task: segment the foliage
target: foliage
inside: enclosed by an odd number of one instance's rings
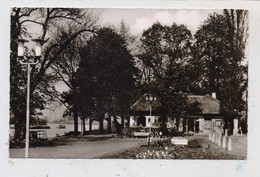
[[[31,116],[30,119],[30,124],[33,125],[46,125],[47,123],[47,119],[45,118],[41,118],[33,116]],[[16,122],[15,118],[16,117],[12,116],[10,118],[10,124],[15,124]]]
[[[172,128],[168,130],[168,136],[173,137],[185,136],[184,135],[184,133],[180,131],[175,127],[176,128]]]
[[[47,123],[47,119],[46,118],[32,117],[31,116],[30,123],[32,125],[46,125]]]
[[[126,48],[126,45],[124,40],[110,28],[102,28],[97,31],[97,35],[93,36],[87,43],[81,52],[81,59],[80,67],[77,74],[78,78],[81,109],[88,113],[95,115],[100,122],[100,131],[103,132],[102,127],[104,116],[107,112],[112,115],[125,115],[130,107],[131,94],[134,87],[134,79],[133,77],[135,70],[132,57]]]
[[[142,46],[139,58],[142,62],[143,66],[142,74],[144,77],[143,82],[143,86],[146,92],[153,92],[161,98],[162,105],[164,113],[168,115],[173,119],[175,118],[177,121],[177,127],[179,127],[179,121],[180,117],[184,115],[187,111],[187,95],[181,93],[183,92],[188,93],[189,89],[190,82],[189,77],[187,70],[187,62],[190,58],[190,49],[192,38],[191,32],[183,25],[178,25],[174,23],[172,26],[164,26],[157,22],[149,28],[143,32],[141,39],[141,46]],[[165,115],[163,119],[166,119]],[[167,120],[164,120],[164,124]]]
[[[243,133],[247,133],[248,131],[248,125],[247,116],[244,116],[240,119],[239,124],[241,128],[242,132]]]
[[[141,46],[139,58],[142,61],[143,67],[141,71],[144,78],[143,84],[146,84],[148,87],[153,82],[160,84],[160,86],[164,88],[168,88],[171,86],[177,92],[181,90],[180,88],[184,86],[181,82],[185,82],[185,76],[183,75],[184,69],[183,64],[184,66],[185,61],[189,56],[189,48],[191,44],[191,32],[183,25],[178,25],[174,23],[172,26],[163,26],[159,23],[155,23],[149,28],[143,32],[141,39]],[[149,87],[148,89],[153,90]],[[182,78],[179,77],[182,75]]]
[[[155,148],[162,147],[166,149],[168,149],[168,147],[172,146],[171,141],[172,140],[168,137],[165,137],[165,136],[161,138],[160,137],[156,137],[158,138],[154,141],[153,141],[151,146]]]
[[[240,115],[242,111],[246,111],[247,107],[246,105],[247,89],[247,65],[245,64],[245,54],[246,40],[248,36],[247,32],[248,24],[247,25],[248,12],[245,10],[224,10],[222,14],[211,14],[195,34],[195,38],[196,40],[193,47],[193,54],[194,60],[189,62],[190,64],[191,71],[190,75],[192,75],[195,83],[197,83],[197,88],[193,89],[201,93],[210,93],[215,92],[217,93],[217,97],[221,102],[221,111],[223,114],[226,122],[225,126],[230,128],[232,130],[233,123],[232,120]]]

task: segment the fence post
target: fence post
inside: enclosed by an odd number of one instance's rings
[[[228,147],[227,147],[230,152],[232,149],[232,142],[230,136],[228,139]]]
[[[225,135],[223,136],[222,147],[225,148],[226,148],[226,136]]]
[[[217,144],[218,140],[218,135],[219,134],[215,133],[215,138],[214,143]]]
[[[218,133],[218,146],[221,146],[221,137],[222,137],[221,133]]]

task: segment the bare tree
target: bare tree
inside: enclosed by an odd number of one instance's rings
[[[54,76],[50,74],[52,69],[51,66],[61,58],[60,55],[66,50],[70,43],[79,37],[86,35],[86,33],[94,33],[97,28],[97,24],[99,16],[88,10],[68,8],[13,8],[11,15],[11,64],[12,68],[17,68],[11,70],[11,78],[15,78],[22,72],[20,65],[16,62],[17,56],[17,46],[15,43],[15,39],[22,37],[31,37],[32,33],[34,33],[33,28],[35,29],[39,28],[39,35],[41,39],[46,40],[43,44],[43,53],[41,58],[39,64],[33,67],[31,73],[31,89],[30,91],[33,98],[38,93],[43,92],[46,94],[52,81]],[[25,117],[25,112],[23,109],[15,110],[18,104],[24,104],[25,95],[21,94],[11,94],[11,106],[11,111],[18,120],[17,125],[21,124],[26,120],[17,118],[22,116],[21,115]],[[74,30],[67,34],[59,29],[63,27],[67,24],[73,25]],[[19,91],[19,84],[17,81],[11,82],[12,91],[15,92]],[[49,98],[42,94],[40,96],[43,101]],[[12,102],[12,101],[17,99],[17,95],[21,100]],[[48,88],[47,91],[43,88]],[[20,90],[22,94],[22,87]]]

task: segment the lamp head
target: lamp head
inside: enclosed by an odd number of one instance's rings
[[[42,50],[42,44],[44,41],[45,40],[38,38],[34,38],[36,39],[32,39],[32,41],[36,42],[35,55],[36,56],[38,57],[41,56]]]
[[[24,55],[24,43],[29,42],[28,40],[24,39],[20,38],[22,39],[17,39],[16,41],[18,44],[18,56],[21,57]]]

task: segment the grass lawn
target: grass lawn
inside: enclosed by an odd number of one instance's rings
[[[197,140],[196,139],[194,140],[190,140],[187,146],[180,146],[172,145],[169,143],[159,144],[154,144],[149,147],[146,145],[128,150],[124,152],[116,154],[112,154],[101,157],[101,158],[108,159],[227,159],[240,160],[245,159],[245,157],[232,155],[226,153],[220,152],[215,151],[209,148],[202,148]]]

